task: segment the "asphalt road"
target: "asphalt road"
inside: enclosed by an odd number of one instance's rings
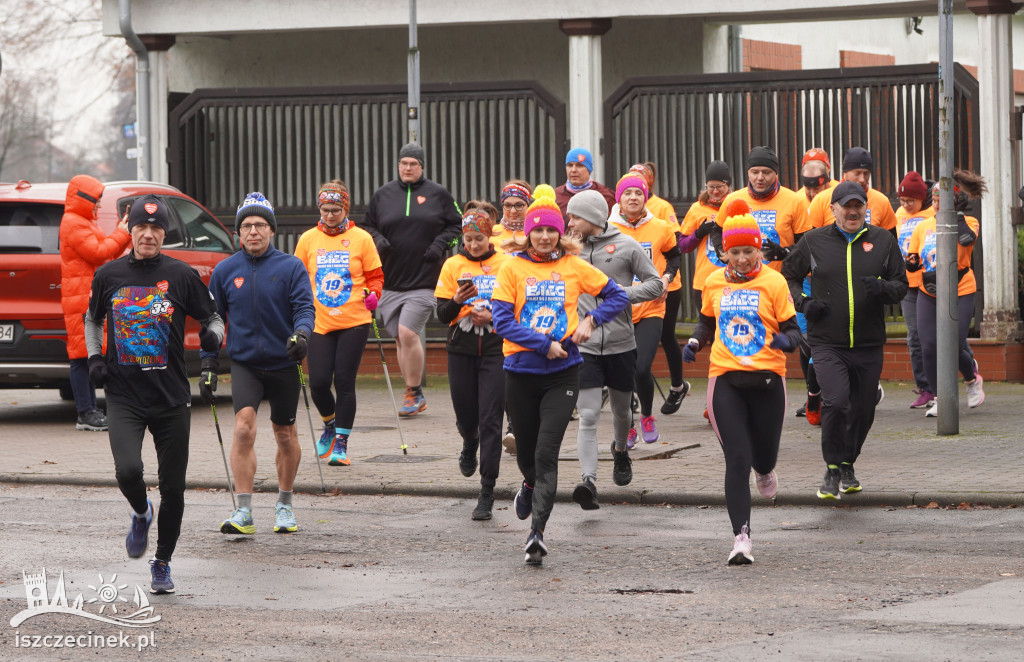
[[[116,488],[4,485],[0,486],[0,659],[55,659],[370,660],[675,660],[1020,660],[1024,638],[1024,511],[1017,508],[757,507],[752,516],[755,565],[735,568],[725,564],[732,543],[727,514],[719,507],[606,506],[587,514],[570,504],[557,503],[545,537],[551,550],[542,568],[524,566],[522,550],[529,529],[501,501],[491,522],[469,522],[469,500],[388,496],[295,496],[300,532],[290,535],[271,534],[274,494],[255,495],[256,536],[227,537],[216,530],[232,509],[226,492],[189,491],[182,536],[172,566],[177,594],[151,597],[156,622],[150,649],[28,649],[15,645],[15,635],[117,633],[121,628],[65,614],[41,614],[11,628],[10,619],[27,607],[22,573],[47,569],[50,595],[63,570],[68,597],[96,595],[98,583],[149,587],[146,561],[125,558],[126,505]]]

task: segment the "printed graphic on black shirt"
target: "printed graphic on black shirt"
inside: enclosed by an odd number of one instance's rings
[[[168,358],[168,344],[174,307],[161,287],[124,286],[118,289],[112,296],[111,306],[115,328],[115,337],[118,365],[135,365],[144,370],[167,368]]]

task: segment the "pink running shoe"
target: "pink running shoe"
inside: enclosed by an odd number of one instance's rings
[[[917,391],[918,397],[910,406],[910,408],[917,409],[930,407],[934,402],[935,396],[926,390]]]
[[[763,498],[771,499],[775,497],[777,492],[777,476],[774,470],[766,474],[760,474],[755,471],[756,484],[759,493]]]
[[[733,549],[729,556],[728,561],[728,565],[740,565],[751,564],[754,560],[752,554],[752,544],[749,535],[749,529],[745,524],[741,529],[741,533],[735,536]]]
[[[656,421],[653,415],[641,418],[642,438],[645,443],[653,443],[659,440],[660,436],[656,426]]]
[[[636,444],[638,440],[637,432],[635,427],[631,427],[628,434],[627,439],[627,449],[632,450]]]

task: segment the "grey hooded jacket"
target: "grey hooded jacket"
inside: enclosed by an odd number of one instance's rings
[[[651,260],[638,242],[609,223],[603,233],[585,238],[579,257],[590,263],[626,290],[631,305],[655,299],[662,294],[661,280]],[[579,344],[580,352],[593,355],[609,355],[627,352],[636,348],[632,318],[632,305],[615,318],[595,329],[589,341]],[[581,294],[578,300],[578,314],[581,319],[598,305],[597,300],[591,295]],[[634,284],[634,275],[640,283]]]

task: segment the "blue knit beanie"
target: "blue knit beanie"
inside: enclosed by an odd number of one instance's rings
[[[238,234],[242,220],[249,216],[258,216],[264,218],[270,225],[272,230],[276,233],[277,225],[273,207],[267,198],[259,191],[249,193],[238,207],[236,212],[235,229]]]
[[[593,159],[591,154],[586,148],[574,148],[568,152],[566,156],[565,165],[572,163],[581,163],[591,174],[593,171]]]

